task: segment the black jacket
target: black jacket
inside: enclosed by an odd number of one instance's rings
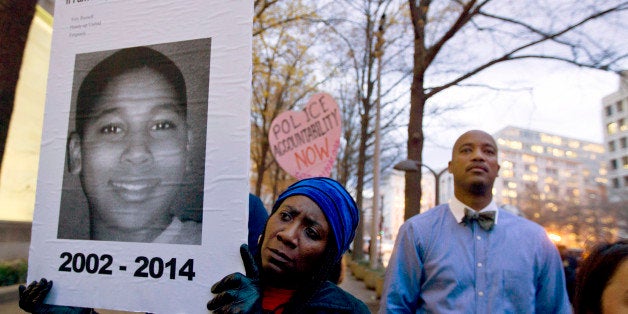
[[[361,301],[327,280],[307,303],[302,313],[314,314],[333,313],[361,313],[370,314],[370,311],[366,305]]]

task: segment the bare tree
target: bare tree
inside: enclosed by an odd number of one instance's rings
[[[400,41],[404,34],[399,30],[402,11],[401,3],[391,0],[348,0],[335,3],[340,7],[335,7],[326,22],[332,30],[332,36],[341,40],[329,43],[338,56],[338,51],[344,52],[346,62],[341,64],[344,74],[339,88],[336,92],[343,108],[343,132],[344,146],[340,153],[337,169],[341,183],[352,187],[361,216],[363,215],[363,193],[367,184],[372,178],[372,162],[374,139],[374,120],[378,94],[382,98],[379,102],[383,113],[382,134],[394,130],[401,111],[393,106],[398,99],[394,95],[394,90],[406,79],[405,64],[396,62],[403,59],[398,56],[405,50],[395,46],[408,41]],[[356,260],[364,259],[363,251],[364,219],[360,219],[355,238],[353,255]],[[377,90],[377,73],[379,69],[386,80],[381,91]],[[382,148],[382,152],[396,149],[401,145],[394,145],[395,140],[389,140]],[[397,151],[388,155],[394,159],[399,155]],[[377,64],[378,55],[382,57],[382,64]],[[337,14],[343,10],[344,14]]]
[[[301,1],[290,1],[290,2],[279,0],[254,0],[254,22],[253,37],[259,36],[268,30],[276,29],[295,22],[313,19],[316,14],[315,7],[306,5]],[[290,10],[290,7],[299,9],[296,10]]]
[[[584,0],[547,1],[477,0],[455,1],[409,0],[408,5],[414,37],[413,63],[407,145],[407,158],[421,162],[425,136],[423,125],[428,99],[451,87],[462,86],[472,77],[498,64],[519,60],[536,59],[559,61],[582,67],[605,70],[619,71],[627,56],[621,45],[626,43],[604,35],[627,29],[625,12],[628,8],[628,2],[619,0],[600,1]],[[421,172],[407,172],[405,176],[405,220],[418,213],[420,208],[421,186]]]
[[[253,177],[256,195],[271,194],[275,197],[287,184],[288,177],[274,160],[268,138],[272,121],[282,112],[294,109],[298,105],[305,102],[334,71],[334,67],[320,71],[316,67],[319,63],[313,52],[324,33],[317,26],[316,8],[308,4],[304,4],[299,1],[259,1],[260,7],[255,7],[253,58],[253,92],[251,116],[251,158],[253,165]]]
[[[34,15],[37,0],[22,0],[18,1],[10,0],[0,0],[0,166],[1,166],[8,133],[9,125],[14,106],[15,92],[22,62],[23,54],[31,22]]]

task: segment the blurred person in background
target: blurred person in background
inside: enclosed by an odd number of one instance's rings
[[[557,247],[559,251],[563,265],[563,271],[564,269],[567,290],[570,302],[573,304],[573,300],[575,292],[575,288],[576,272],[578,265],[578,261],[574,255],[569,250],[565,245],[559,244]]]
[[[590,252],[585,254],[585,257],[581,263],[577,273],[574,308],[575,314],[589,314],[593,313],[610,314],[624,314],[628,313],[628,239],[622,239],[612,243],[604,243],[596,245]]]

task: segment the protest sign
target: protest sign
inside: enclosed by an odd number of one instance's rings
[[[312,96],[303,110],[299,112],[295,111],[284,112],[276,117],[270,126],[269,140],[274,157],[282,168],[291,175],[298,179],[320,176],[328,177],[337,156],[340,141],[341,127],[341,115],[338,105],[330,95],[325,93],[319,93]]]
[[[247,237],[249,139],[252,1],[185,1],[64,0],[56,2],[37,192],[29,258],[28,281],[44,277],[55,282],[46,302],[51,304],[160,313],[205,313],[211,285],[229,273],[242,270],[238,247]]]

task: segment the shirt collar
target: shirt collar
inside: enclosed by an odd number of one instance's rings
[[[449,205],[450,209],[455,218],[458,223],[461,223],[465,213],[464,211],[465,207],[470,207],[466,205],[459,200],[454,196],[450,199]],[[493,199],[485,208],[483,208],[478,212],[491,211],[495,211],[495,217],[494,221],[496,225],[498,221],[499,212],[498,207]]]
[[[176,217],[173,217],[173,219],[171,223],[158,237],[153,240],[153,243],[172,243],[176,239],[175,236],[180,233],[183,228],[183,222]]]

